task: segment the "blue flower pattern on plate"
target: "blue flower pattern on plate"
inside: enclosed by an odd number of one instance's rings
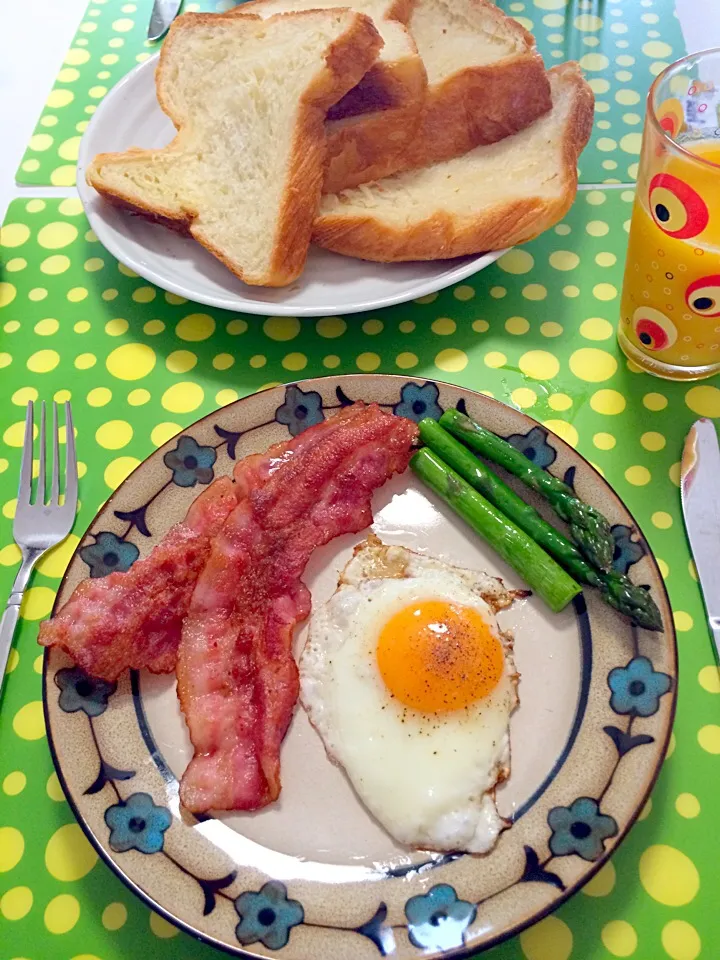
[[[315,391],[305,392],[295,385],[291,385],[286,388],[285,401],[276,411],[275,417],[276,421],[287,426],[291,435],[296,436],[308,428],[321,422],[325,419],[322,405],[322,397]]]
[[[587,861],[595,861],[604,852],[604,841],[618,832],[617,824],[613,817],[600,813],[597,800],[586,797],[580,797],[569,807],[558,806],[550,810],[547,821],[552,831],[552,835],[549,844],[553,856],[562,856],[575,853]]]
[[[205,484],[210,483],[214,476],[213,466],[217,457],[216,451],[213,447],[201,446],[190,436],[181,436],[178,441],[175,450],[166,453],[163,459],[165,464],[172,472],[172,480],[176,485],[184,488],[193,487],[198,483]]]
[[[660,697],[671,689],[671,678],[666,673],[655,671],[651,661],[645,656],[634,657],[625,667],[616,668],[609,672],[607,683],[611,691],[610,706],[617,714],[648,717],[656,713],[659,708]]]
[[[95,717],[101,715],[107,709],[109,698],[116,690],[118,684],[89,676],[85,671],[78,667],[59,669],[53,678],[60,691],[58,702],[61,709],[67,713],[82,711],[89,717]]]
[[[430,889],[427,894],[410,897],[405,906],[405,912],[408,922],[408,933],[410,941],[416,946],[426,949],[439,950],[448,950],[463,945],[465,931],[474,920],[477,912],[476,905],[459,899],[453,887],[447,884],[437,884]]]
[[[134,849],[145,854],[154,854],[163,849],[165,831],[169,828],[172,818],[168,809],[155,804],[149,794],[143,792],[133,794],[125,800],[111,806],[105,811],[105,821],[110,830],[109,845],[116,852],[124,852]]]
[[[632,539],[633,529],[625,525],[619,524],[612,527],[612,533],[615,543],[612,565],[614,570],[622,575],[626,574],[631,566],[639,561],[647,553],[643,543]]]
[[[291,929],[304,921],[304,911],[302,905],[296,900],[288,899],[285,885],[278,881],[269,881],[263,885],[259,892],[246,891],[236,898],[235,905],[240,921],[236,928],[237,939],[244,946],[260,941],[267,949],[278,950],[287,944]]]
[[[139,555],[139,550],[137,546],[120,538],[116,534],[109,532],[102,532],[95,535],[95,543],[80,549],[80,556],[90,569],[90,578],[104,577],[113,572],[127,572]]]
[[[548,433],[540,427],[534,427],[526,434],[515,434],[506,438],[509,443],[522,453],[538,467],[545,469],[551,465],[556,459],[556,452],[547,442]]]
[[[421,386],[413,383],[408,383],[402,388],[400,402],[393,407],[393,413],[398,416],[404,417],[417,422],[427,417],[435,419],[439,419],[443,412],[442,407],[438,404],[439,389],[436,384],[428,382]]]

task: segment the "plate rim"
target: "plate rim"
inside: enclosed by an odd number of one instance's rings
[[[673,667],[667,730],[657,760],[641,798],[632,814],[618,831],[612,848],[603,852],[582,877],[562,890],[548,905],[480,944],[464,944],[436,955],[443,960],[469,960],[513,938],[552,914],[583,888],[614,855],[638,820],[655,787],[665,760],[676,717],[679,679],[679,662],[676,627],[670,615],[666,636]],[[42,694],[43,711],[48,745],[54,767],[67,802],[84,835],[100,858],[125,885],[134,894],[147,906],[186,934],[227,954],[245,960],[263,960],[267,955],[229,945],[177,918],[132,880],[95,836],[74,801],[55,749],[48,703],[49,661],[53,648],[45,648],[43,653]],[[329,380],[341,386],[345,380],[366,381],[381,377],[399,382],[431,383],[456,389],[510,409],[534,426],[541,426],[563,450],[580,459],[604,486],[627,514],[647,544],[642,528],[616,489],[587,458],[550,429],[524,411],[494,397],[488,397],[473,388],[437,379],[378,373],[354,373],[333,375],[290,381],[267,388],[266,391],[284,389],[290,386],[306,387],[320,380]],[[50,617],[54,616],[62,586],[87,534],[101,513],[107,509],[123,487],[157,450],[153,450],[112,493],[90,521],[71,556],[57,590]],[[671,614],[672,608],[665,580],[660,571],[655,553],[648,543],[648,556],[655,570],[658,586]],[[230,409],[266,390],[249,393],[223,408],[218,408],[185,426],[183,430],[188,431],[216,414],[219,409]]]
[[[96,192],[85,180],[85,171],[90,158],[90,144],[95,127],[107,113],[112,112],[114,101],[143,73],[154,72],[160,53],[156,53],[132,69],[111,88],[97,108],[81,138],[76,169],[76,188],[90,227],[110,254],[141,277],[162,289],[186,298],[192,302],[227,310],[262,316],[275,316],[320,317],[369,312],[408,302],[444,289],[488,267],[511,248],[485,252],[471,257],[441,277],[437,275],[418,282],[411,294],[407,291],[348,304],[337,303],[325,306],[303,306],[282,302],[263,304],[258,301],[246,301],[239,296],[202,294],[198,296],[186,286],[164,278],[160,273],[126,250],[117,242],[112,229],[92,207],[91,199]],[[446,260],[426,261],[441,264],[451,262]]]

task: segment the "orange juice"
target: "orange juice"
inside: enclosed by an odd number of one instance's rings
[[[649,372],[671,379],[694,380],[720,371],[720,130],[706,100],[700,103],[694,93],[701,85],[688,80],[684,97],[671,96],[654,106],[658,96],[651,90],[629,238],[618,335],[621,348],[632,361]],[[677,90],[684,60],[667,69]],[[662,86],[664,74],[655,81]]]
[[[684,149],[692,153],[713,164],[720,166],[720,140],[714,138],[710,139],[693,142],[687,142],[683,144]]]
[[[631,359],[652,372],[672,374],[659,366],[677,367],[674,379],[692,379],[705,373],[697,368],[720,366],[720,143],[714,140],[693,142],[691,152],[707,162],[701,166],[680,154],[664,164],[662,172],[639,179],[631,225],[621,309],[620,337],[646,356],[640,357],[630,350]],[[704,198],[715,198],[715,203],[708,204]]]

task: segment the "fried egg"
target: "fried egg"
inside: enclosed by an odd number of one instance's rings
[[[360,800],[396,841],[417,849],[482,853],[491,850],[506,823],[498,814],[493,791],[510,773],[509,718],[518,701],[511,639],[500,630],[495,613],[513,602],[515,595],[490,575],[457,568],[398,546],[386,546],[373,536],[357,549],[331,599],[312,614],[307,643],[300,659],[301,700],[331,759],[343,767]]]

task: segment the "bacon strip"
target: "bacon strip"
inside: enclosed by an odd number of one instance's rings
[[[44,646],[60,646],[90,675],[113,682],[127,668],[146,668],[155,673],[170,673],[175,667],[181,628],[196,581],[209,556],[211,541],[237,503],[236,487],[228,476],[214,481],[192,504],[184,520],[172,527],[147,557],[136,561],[127,572],[115,572],[105,577],[82,581],[59,612],[40,626],[39,643]]]
[[[375,405],[356,404],[260,458],[249,458],[236,467],[236,482],[248,485],[247,497],[240,501],[215,539],[208,561],[197,582],[183,628],[178,657],[178,693],[196,752],[181,782],[180,794],[183,804],[194,813],[217,809],[257,809],[277,798],[280,792],[279,753],[298,695],[298,672],[291,650],[293,628],[310,613],[310,595],[300,578],[314,549],[343,533],[360,531],[372,521],[370,502],[373,491],[394,473],[405,470],[417,431],[415,423],[384,413]]]
[[[198,576],[210,553],[210,542],[238,501],[263,482],[292,453],[295,446],[312,442],[301,440],[305,435],[274,445],[264,454],[252,455],[239,462],[235,469],[235,485],[228,477],[215,480],[192,504],[184,521],[174,526],[146,558],[135,563],[128,572],[114,573],[104,578],[83,581],[60,611],[50,620],[41,625],[38,641],[42,646],[60,646],[90,675],[113,682],[127,668],[147,668],[156,673],[169,673],[175,670],[181,627]]]

